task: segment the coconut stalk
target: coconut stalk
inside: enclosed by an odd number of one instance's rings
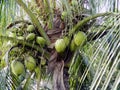
[[[86,18],[81,21],[80,21],[70,30],[69,31],[69,36],[70,36],[81,27],[85,24],[91,20],[95,19],[95,18],[103,16],[107,16],[114,13],[108,12],[106,12],[108,13],[101,13],[91,16],[90,16]]]

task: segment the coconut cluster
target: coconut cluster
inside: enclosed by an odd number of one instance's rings
[[[44,47],[46,44],[46,42],[44,38],[37,33],[39,32],[36,32],[34,25],[23,25],[22,23],[22,25],[18,27],[14,27],[10,29],[7,33],[9,37],[13,38],[17,38],[19,40],[24,40],[28,42],[34,42],[42,47]]]
[[[14,75],[19,76],[26,72],[27,71],[32,72],[30,73],[34,72],[37,74],[35,74],[38,79],[40,74],[40,69],[39,65],[42,64],[40,65],[45,65],[46,63],[46,59],[39,54],[37,58],[35,57],[35,53],[37,56],[38,52],[34,51],[31,51],[30,48],[26,47],[28,48],[25,47],[23,51],[22,50],[19,46],[18,49],[17,47],[14,51],[14,49],[11,51],[13,56],[12,57],[10,67],[11,65],[11,71]],[[46,40],[40,35],[39,34],[36,29],[34,25],[30,24],[26,25],[21,24],[23,25],[17,25],[19,26],[15,27],[10,28],[10,29],[7,33],[9,37],[17,39],[20,41],[31,43],[33,43],[40,47],[41,48],[45,48],[46,44]],[[19,54],[19,52],[22,52],[24,51],[21,56],[17,54]],[[19,51],[19,47],[20,49],[22,51]],[[21,57],[22,59],[22,60],[20,59]],[[16,58],[17,56],[17,60]]]
[[[12,60],[10,65],[11,67],[11,72],[18,77],[21,77],[19,76],[26,74],[24,73],[29,71],[31,73],[35,73],[36,80],[37,79],[41,78],[40,77],[41,70],[39,66],[38,64],[37,66],[37,61],[35,57],[34,59],[34,57],[30,55],[26,55],[24,58],[24,61],[23,61],[19,59]],[[41,65],[45,65],[46,62],[44,58],[44,61],[42,58],[41,61],[42,62]]]
[[[75,51],[77,47],[79,47],[83,46],[87,39],[87,37],[85,33],[81,31],[79,31],[74,35],[73,39],[69,40],[71,39],[69,37],[65,37],[62,39],[57,39],[55,43],[55,48],[58,53],[61,53],[65,51],[66,47],[69,47],[71,51]]]

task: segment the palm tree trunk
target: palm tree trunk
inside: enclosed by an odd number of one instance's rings
[[[63,79],[63,71],[64,65],[64,61],[59,61],[61,62],[57,62],[56,65],[56,66],[53,73],[53,90],[66,90],[65,87]]]

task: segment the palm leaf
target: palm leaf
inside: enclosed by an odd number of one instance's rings
[[[5,34],[5,28],[8,23],[14,20],[14,19],[13,15],[14,16],[18,13],[16,12],[17,10],[18,9],[16,5],[15,0],[1,0],[0,5],[0,25],[1,25],[0,29],[1,27],[0,34],[2,33]]]

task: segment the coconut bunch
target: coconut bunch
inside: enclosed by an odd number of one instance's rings
[[[29,43],[31,46],[24,45],[24,43],[18,43],[17,47],[21,50],[20,51],[16,51],[16,53],[23,52],[18,55],[11,54],[11,56],[17,57],[17,59],[15,58],[11,58],[11,72],[17,76],[19,76],[28,71],[31,73],[35,73],[36,77],[40,78],[41,72],[41,70],[45,71],[45,69],[47,69],[47,73],[52,73],[54,81],[54,88],[56,84],[57,86],[61,85],[61,90],[64,90],[63,73],[63,69],[71,67],[70,66],[70,64],[68,65],[72,58],[74,53],[80,48],[82,48],[86,43],[88,39],[88,37],[86,34],[87,29],[88,27],[86,27],[86,32],[84,27],[83,25],[84,30],[80,28],[80,29],[76,31],[71,34],[69,34],[69,31],[71,28],[72,27],[68,24],[69,14],[67,11],[61,11],[58,9],[54,9],[53,12],[54,16],[52,19],[53,26],[49,28],[50,22],[44,21],[46,22],[43,28],[46,34],[49,38],[50,42],[49,46],[46,41],[38,31],[38,29],[34,23],[32,23],[25,21],[21,24],[21,20],[20,22],[15,22],[9,25],[7,28],[9,32],[9,37],[15,38],[19,41],[21,41]],[[72,19],[73,26],[77,24],[80,20],[82,20],[86,17],[88,17],[86,15],[82,15],[77,13]],[[74,2],[70,2],[71,4],[71,6],[75,6],[78,3]],[[14,35],[10,35],[11,32]],[[11,52],[14,52],[14,50],[11,50]],[[89,24],[87,24],[87,26],[91,25]],[[34,50],[32,46],[36,47],[34,48]],[[24,49],[21,51],[22,47]],[[55,87],[54,90],[56,90]],[[41,51],[38,50],[40,49]],[[55,82],[60,82],[58,83]],[[75,0],[71,0],[73,1]],[[36,48],[37,46],[37,50]]]
[[[27,46],[23,47],[22,45],[18,45],[14,47],[10,50],[9,54],[10,58],[9,56],[10,64],[10,70],[12,74],[10,75],[15,75],[15,76],[20,78],[22,76],[25,78],[27,75],[32,74],[34,73],[34,77],[37,81],[38,80],[41,78],[41,72],[43,72],[47,62],[46,63],[46,58],[43,57],[42,54],[35,50],[30,48],[30,47]]]
[[[69,35],[69,29],[70,27],[65,20],[66,18],[67,20],[67,12],[63,11],[62,13],[59,9],[55,9],[54,12],[55,16],[54,14],[53,23],[53,27],[54,28],[50,29],[46,26],[49,24],[46,24],[44,28],[51,42],[50,46],[47,47],[52,49],[52,51],[56,52],[60,55],[64,53],[65,53],[64,56],[67,54],[68,54],[68,50],[69,51],[70,51],[69,53],[72,53],[76,50],[77,47],[82,47],[85,43],[87,41],[87,37],[86,32],[85,32],[81,30],[76,31],[73,35]],[[72,23],[76,24],[78,22],[73,23],[75,22]],[[78,17],[82,17],[84,16],[80,16]],[[79,20],[80,19],[76,20],[79,21]]]
[[[15,38],[19,39],[17,40],[22,40],[27,42],[34,43],[42,47],[44,47],[46,44],[46,42],[44,38],[40,35],[39,34],[37,31],[38,30],[34,30],[36,29],[35,26],[30,23],[21,23],[21,22],[14,25],[11,26],[10,24],[7,28],[8,29],[7,33],[8,37]]]
[[[26,72],[35,73],[35,77],[38,79],[40,78],[41,66],[43,67],[45,66],[47,62],[46,61],[46,57],[43,57],[43,54],[29,46],[24,45],[25,41],[26,42],[34,46],[34,45],[38,47],[39,48],[43,49],[43,53],[46,47],[46,41],[37,31],[34,25],[33,25],[29,22],[16,21],[15,23],[12,23],[7,27],[8,31],[7,30],[8,37],[15,39],[17,39],[18,43],[15,43],[9,53],[10,59],[9,57],[10,62],[11,72],[15,75],[19,77],[20,76],[26,73],[27,74]],[[21,41],[24,43],[19,43]],[[42,70],[44,70],[43,68]]]
[[[18,59],[12,60],[11,63],[11,69],[12,73],[16,75],[17,76],[21,75],[21,74],[25,73],[26,69],[27,70],[30,72],[36,71],[37,65],[36,66],[37,63],[34,57],[30,55],[29,55],[25,56],[24,61],[23,62],[20,58]]]
[[[71,60],[72,56],[77,49],[78,48],[83,46],[87,40],[87,36],[86,35],[83,31],[79,31],[75,32],[76,33],[71,36],[70,36],[64,33],[65,27],[65,23],[62,18],[63,17],[61,13],[58,11],[56,11],[56,15],[53,20],[54,25],[52,29],[46,28],[47,26],[44,27],[45,31],[49,38],[51,42],[50,46],[46,44],[46,40],[41,36],[34,25],[30,23],[26,23],[20,22],[12,25],[11,23],[7,28],[9,33],[8,37],[15,38],[19,41],[17,42],[21,41],[30,43],[32,45],[38,46],[39,48],[43,50],[43,52],[40,52],[28,46],[24,46],[24,43],[22,44],[17,43],[17,49],[13,48],[10,52],[10,64],[11,72],[18,77],[19,77],[24,74],[29,74],[25,72],[34,73],[36,73],[33,75],[37,78],[35,79],[40,79],[41,75],[41,72],[44,72],[46,68],[47,70],[46,74],[47,73],[53,73],[53,77],[55,80],[60,77],[63,78],[63,76],[61,76],[61,73],[63,73],[63,68],[65,67],[69,67],[68,62]],[[49,58],[47,58],[45,57],[44,52],[48,52],[49,56]],[[61,85],[63,84],[63,80],[60,80]],[[57,77],[55,78],[54,77],[57,73],[58,74]],[[9,34],[12,33],[12,35]],[[57,83],[53,84],[56,85],[56,84]],[[70,56],[68,57],[65,56]]]
[[[65,69],[70,67],[71,60],[74,54],[78,49],[83,47],[86,43],[87,39],[87,36],[85,32],[80,30],[77,31],[71,35],[68,34],[70,27],[65,20],[67,19],[67,12],[63,11],[64,12],[59,11],[59,9],[57,9],[54,11],[55,13],[53,20],[53,28],[51,29],[47,28],[47,24],[46,23],[45,30],[46,32],[51,42],[51,43],[48,47],[48,48],[50,55],[50,59],[48,61],[48,72],[51,72],[53,74],[54,84],[54,90],[56,90],[56,88],[58,84],[55,82],[59,82],[59,83],[61,90],[64,90],[64,87],[70,87],[68,86],[64,86],[64,82],[67,83],[68,83],[68,80],[66,79],[65,78],[62,73],[67,74],[68,72],[69,71],[64,72],[64,68]],[[75,24],[74,21],[73,23]],[[64,78],[64,81],[63,79]]]

